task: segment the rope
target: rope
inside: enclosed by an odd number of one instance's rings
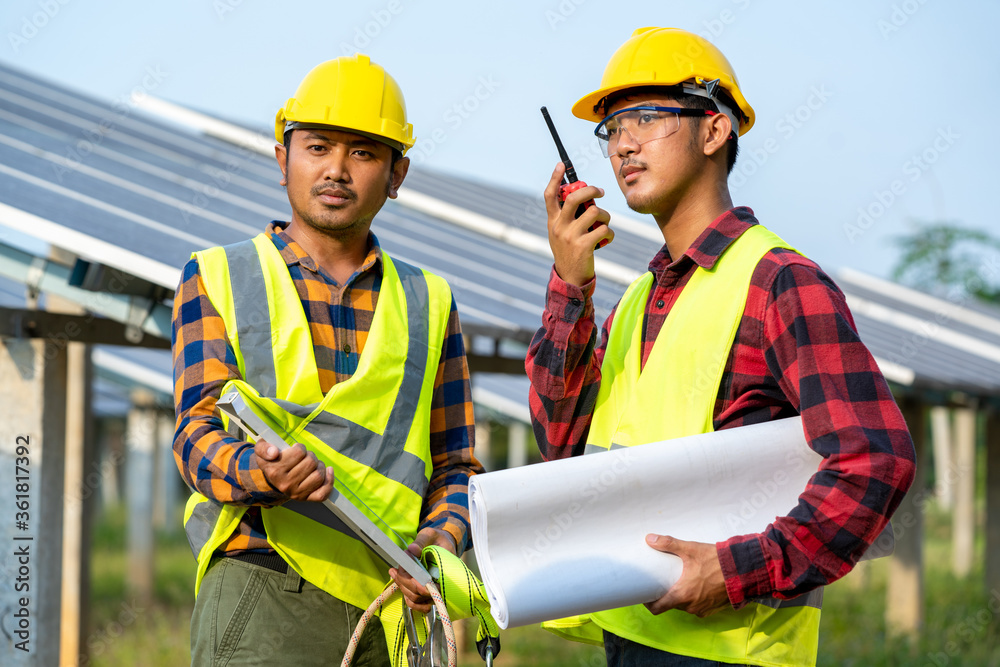
[[[393,581],[372,603],[362,615],[351,637],[340,667],[351,667],[360,639],[370,620],[375,614],[391,597],[399,592],[398,586]],[[448,658],[448,667],[457,667],[457,643],[452,622],[448,614],[447,607],[436,585],[430,584],[427,588],[441,619],[446,641]],[[404,652],[404,664],[406,660]],[[429,628],[428,633],[433,631]]]
[[[455,636],[453,625],[447,610],[447,606],[437,586],[430,584],[427,588],[436,607],[443,626],[446,643],[447,645],[448,667],[457,667],[457,642]],[[433,627],[428,630],[433,633]]]
[[[476,642],[480,656],[490,664],[500,651],[499,628],[490,613],[485,589],[482,583],[457,556],[440,547],[425,547],[420,559],[436,581],[427,587],[441,621],[447,647],[449,667],[457,667],[457,648],[452,619],[473,617],[479,620]],[[407,651],[409,642],[405,629],[405,601],[395,582],[390,582],[363,614],[351,638],[341,667],[350,667],[361,636],[373,616],[378,616],[384,630],[393,667],[418,667],[407,663]],[[432,630],[420,612],[413,612],[418,642],[426,643]]]
[[[361,617],[349,641],[348,647],[340,667],[350,667],[361,637],[371,618],[380,607],[394,594],[398,591],[398,587],[395,582],[391,582],[366,610]]]

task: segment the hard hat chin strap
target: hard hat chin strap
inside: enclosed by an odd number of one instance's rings
[[[739,136],[740,123],[738,117],[729,105],[721,101],[720,97],[715,94],[719,86],[719,79],[708,81],[696,79],[697,84],[689,81],[680,83],[680,86],[685,94],[694,95],[712,100],[717,106],[720,112],[724,114],[730,118],[732,125],[732,132],[735,136]]]

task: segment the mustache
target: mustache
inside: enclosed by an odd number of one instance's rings
[[[645,170],[646,166],[644,162],[630,158],[628,158],[623,160],[619,168],[619,177],[623,178],[624,176],[623,172],[625,168],[631,166],[635,166]]]
[[[321,185],[313,187],[310,193],[314,196],[318,196],[324,194],[351,199],[356,199],[356,196],[354,192],[345,186],[339,186]]]

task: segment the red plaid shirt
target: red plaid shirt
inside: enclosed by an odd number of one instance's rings
[[[268,543],[259,508],[279,504],[283,496],[268,483],[256,463],[251,443],[236,439],[224,430],[216,406],[222,388],[229,379],[242,379],[221,317],[208,298],[195,258],[185,265],[174,300],[173,347],[177,428],[174,444],[175,460],[187,484],[212,500],[249,507],[237,529],[218,550],[233,555],[247,551],[273,551]],[[321,269],[283,229],[286,223],[271,223],[266,231],[286,262],[309,323],[322,392],[353,376],[369,333],[382,281],[382,252],[373,234],[371,248],[361,268],[340,286]],[[431,402],[430,441],[433,469],[421,513],[421,529],[429,527],[451,534],[461,555],[468,544],[469,518],[467,491],[469,477],[484,470],[474,456],[474,420],[468,368],[456,305],[453,299]]]
[[[807,441],[825,459],[789,515],[777,519],[761,533],[737,536],[716,545],[731,603],[738,608],[759,595],[788,599],[830,583],[849,572],[865,549],[876,539],[913,481],[916,459],[907,426],[874,359],[859,338],[841,290],[813,262],[790,261],[794,252],[776,248],[762,257],[753,274],[745,308],[714,405],[713,424],[717,431],[801,414]],[[592,302],[594,280],[582,288],[563,282],[553,269],[549,284],[542,328],[534,335],[525,364],[531,383],[530,403],[535,435],[546,460],[582,454],[601,377],[600,368],[615,310],[604,323],[599,346]],[[733,208],[715,220],[677,261],[672,261],[665,244],[648,265],[656,281],[647,299],[642,334],[643,366],[670,310],[697,266],[710,268],[728,246],[756,221],[750,208]]]

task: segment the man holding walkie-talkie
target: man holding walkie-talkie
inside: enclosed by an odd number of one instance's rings
[[[645,443],[801,415],[806,441],[825,459],[792,510],[758,534],[738,535],[717,544],[688,542],[661,535],[647,535],[648,546],[683,560],[682,578],[658,600],[559,622],[553,629],[563,636],[604,645],[609,665],[702,665],[724,663],[767,665],[815,665],[822,587],[847,574],[885,526],[914,478],[914,451],[906,424],[874,359],[859,339],[843,294],[818,266],[759,224],[750,208],[733,206],[726,180],[736,160],[738,138],[754,126],[754,114],[727,59],[709,41],[691,33],[670,27],[638,29],[611,58],[598,89],[573,105],[575,116],[598,123],[595,133],[630,208],[653,216],[665,240],[643,275],[630,286],[597,335],[593,307],[595,246],[613,240],[609,214],[598,206],[579,207],[604,193],[598,187],[561,188],[565,167],[558,164],[545,191],[549,239],[555,261],[548,287],[542,328],[535,334],[526,361],[534,429],[543,458],[556,459],[615,447],[621,442]],[[699,369],[693,378],[674,370],[679,367]]]

